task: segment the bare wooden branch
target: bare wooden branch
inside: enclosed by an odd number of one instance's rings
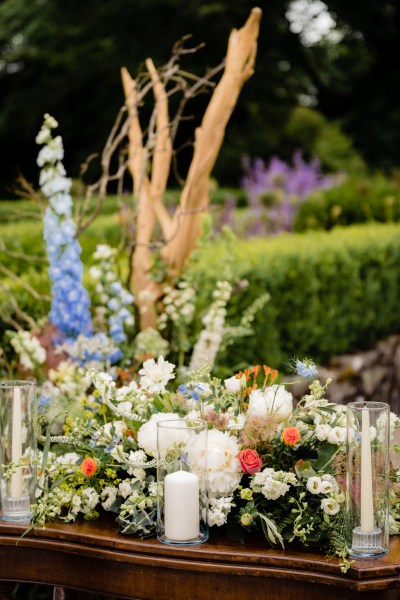
[[[172,272],[179,271],[183,268],[186,259],[195,246],[200,230],[200,220],[199,213],[190,213],[186,212],[199,207],[206,207],[209,203],[209,179],[224,137],[226,126],[235,106],[242,87],[247,80],[253,73],[261,15],[261,9],[254,8],[242,29],[232,31],[229,39],[224,72],[212,96],[203,118],[201,126],[196,130],[194,152],[186,183],[183,190],[179,208],[174,217],[175,225],[180,219],[179,231],[165,248],[163,255],[169,265]],[[182,214],[187,216],[182,220]]]

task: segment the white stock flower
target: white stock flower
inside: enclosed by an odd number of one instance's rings
[[[126,498],[131,494],[132,490],[131,485],[129,480],[125,480],[120,483],[118,487],[120,495],[125,499]]]
[[[173,448],[174,444],[185,442],[187,438],[186,423],[182,420],[178,414],[172,413],[157,413],[152,415],[150,419],[139,428],[138,435],[138,445],[149,455],[153,457],[157,457],[157,423],[161,421],[169,421],[173,420],[178,422],[182,421],[181,428],[172,427],[163,429],[163,438],[160,442],[161,457],[164,459],[169,449]]]
[[[293,410],[293,399],[292,394],[288,392],[283,385],[274,384],[274,385],[268,387],[264,390],[256,389],[251,392],[249,398],[249,404],[247,412],[247,417],[264,416],[271,414],[275,415],[277,419],[277,422],[281,422],[289,417]]]
[[[335,499],[331,498],[326,498],[321,500],[321,508],[326,514],[330,515],[334,515],[338,513],[340,509],[340,505],[339,504]]]
[[[237,457],[239,450],[237,439],[227,432],[223,432],[216,429],[209,430],[211,431],[201,433],[192,437],[188,446],[188,458],[193,472],[202,474],[204,467],[204,458],[206,452],[206,461],[210,496],[231,495],[239,484],[242,474],[240,463]],[[208,433],[207,445],[205,443],[205,434]]]
[[[30,370],[35,368],[35,364],[39,365],[44,363],[46,359],[46,354],[45,350],[41,345],[38,339],[32,336],[30,332],[21,330],[14,334],[11,340],[11,344],[18,355],[21,364],[25,369]]]
[[[141,387],[145,389],[152,394],[164,391],[169,380],[175,378],[175,374],[173,372],[175,365],[166,361],[163,356],[157,358],[157,362],[153,359],[146,360],[143,364],[143,368],[138,371],[141,376],[140,383]]]
[[[91,487],[85,488],[82,493],[82,502],[83,500],[85,507],[84,505],[83,511],[85,514],[90,511],[90,510],[95,508],[99,501],[99,495],[94,488]]]
[[[257,493],[261,493],[269,500],[275,500],[287,493],[290,485],[296,485],[297,481],[296,476],[292,473],[281,471],[276,471],[272,468],[267,468],[262,471],[255,474],[250,484],[251,489]]]
[[[208,522],[209,526],[222,526],[227,522],[227,518],[232,508],[233,497],[222,497],[220,498],[210,498],[208,517]]]
[[[103,506],[104,510],[109,510],[114,503],[118,495],[118,488],[117,488],[113,486],[106,486],[101,492],[102,508]]]

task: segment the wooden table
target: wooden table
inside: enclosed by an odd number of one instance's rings
[[[69,596],[74,599],[91,597],[90,592],[143,600],[347,600],[351,599],[374,600],[400,600],[400,538],[392,538],[389,555],[382,558],[356,561],[346,575],[341,573],[336,559],[328,560],[325,556],[290,548],[284,551],[268,548],[261,538],[241,546],[218,535],[203,545],[178,547],[161,544],[155,539],[141,539],[116,533],[116,526],[112,518],[103,518],[95,522],[82,522],[71,525],[51,524],[45,529],[37,528],[21,539],[26,526],[0,522],[0,598],[9,598],[8,592],[15,585],[9,582],[32,582],[57,586],[55,591],[65,588],[74,590]],[[76,590],[85,590],[87,594],[81,595]]]

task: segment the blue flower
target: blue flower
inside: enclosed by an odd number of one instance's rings
[[[315,365],[310,359],[305,359],[301,362],[298,358],[296,361],[296,373],[300,376],[307,378],[311,378],[315,377],[318,373],[317,367]]]

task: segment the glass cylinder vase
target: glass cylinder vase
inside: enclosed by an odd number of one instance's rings
[[[200,544],[208,539],[208,518],[207,441],[207,423],[200,419],[177,419],[157,422],[157,536],[160,541],[167,544],[186,545]]]
[[[31,506],[34,496],[37,469],[36,460],[36,442],[33,424],[33,415],[36,387],[33,381],[0,381],[0,492],[2,507],[2,519],[13,521],[23,521],[28,520],[32,517]]]
[[[348,550],[350,555],[361,558],[373,558],[387,554],[389,547],[389,452],[390,430],[390,409],[388,404],[380,402],[367,402],[361,400],[356,402],[349,403],[347,407],[347,471],[346,494]]]

